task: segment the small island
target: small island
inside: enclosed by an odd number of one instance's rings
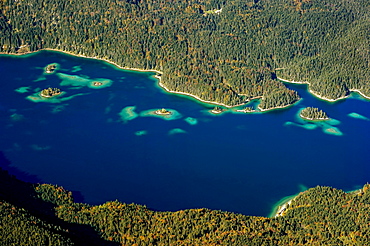
[[[92,85],[97,87],[103,85],[103,83],[102,82],[94,81]]]
[[[45,72],[48,73],[53,73],[57,68],[57,64],[55,63],[54,63],[47,65],[45,68]]]
[[[211,110],[211,113],[218,114],[222,113],[224,110],[220,107],[216,106],[215,108]]]
[[[310,120],[319,121],[329,120],[329,118],[325,112],[317,108],[311,107],[307,107],[300,111],[300,117],[306,120]]]
[[[171,113],[171,112],[163,108],[158,110],[157,111],[156,109],[155,114],[160,115],[170,115]]]
[[[61,94],[63,92],[58,88],[54,88],[48,87],[50,88],[44,89],[40,92],[40,96],[44,98],[50,98]]]

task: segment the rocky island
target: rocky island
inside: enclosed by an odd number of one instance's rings
[[[45,68],[45,73],[50,73],[48,74],[55,72],[56,68],[57,70],[57,64],[55,63],[54,63],[47,65]]]
[[[311,120],[318,121],[329,120],[329,118],[325,112],[317,108],[311,107],[307,107],[303,109],[302,109],[300,113],[300,117],[306,120]]]
[[[97,87],[103,85],[103,83],[101,82],[95,81],[95,83],[94,81],[92,85]]]
[[[171,112],[163,108],[161,109],[159,109],[155,111],[155,114],[158,115],[170,115],[171,113]]]
[[[40,96],[44,98],[50,98],[61,94],[63,92],[58,88],[54,88],[48,87],[50,88],[44,89],[40,92]]]

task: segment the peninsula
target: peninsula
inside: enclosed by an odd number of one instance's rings
[[[211,110],[211,113],[215,114],[219,114],[225,111],[220,107],[217,106],[215,107]]]

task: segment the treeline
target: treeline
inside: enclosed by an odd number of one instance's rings
[[[205,209],[192,209],[173,212],[165,212],[153,211],[144,206],[133,204],[125,204],[118,201],[113,201],[97,206],[74,202],[70,192],[61,187],[47,184],[31,184],[20,181],[0,170],[1,179],[0,194],[0,245],[295,245],[368,245],[370,241],[370,185],[367,184],[356,192],[348,193],[328,187],[319,186],[308,190],[295,197],[282,215],[274,218],[257,217]],[[45,209],[46,204],[50,209]]]
[[[309,81],[314,92],[329,98],[335,98],[348,94],[350,90],[357,89],[369,96],[369,54],[367,50],[369,45],[369,2],[365,0],[345,2],[340,0],[320,1],[316,0],[306,1],[271,0],[253,1],[190,0],[186,1],[153,0],[117,1],[103,0],[99,1],[53,0],[38,1],[34,0],[13,1],[2,0],[0,11],[0,52],[11,53],[21,53],[46,48],[62,50],[82,55],[107,59],[122,66],[146,69],[155,69],[163,72],[162,82],[168,89],[193,94],[205,100],[231,105],[236,105],[255,97],[267,98],[266,107],[277,107],[297,100],[277,101],[280,95],[286,96],[291,94],[283,84],[277,81],[275,73],[285,79]],[[219,14],[208,10],[220,10]]]
[[[40,185],[21,181],[14,176],[8,174],[8,172],[0,168],[0,245],[4,246],[13,245],[35,245],[39,246],[43,245],[52,246],[62,245],[111,246],[120,244],[102,239],[99,233],[89,226],[69,223],[58,218],[55,210],[56,206],[68,203],[73,202],[72,193],[58,186],[45,184]],[[6,164],[6,160],[0,151],[0,161],[2,166]]]
[[[0,200],[0,244],[5,246],[8,245],[70,245],[74,244],[71,240],[61,228],[55,225],[47,223],[39,218],[31,215],[29,212],[22,208],[17,207],[7,202]]]
[[[311,107],[307,107],[303,109],[302,109],[300,113],[300,117],[310,120],[328,120],[329,118],[327,114],[323,111],[318,109],[319,108]]]
[[[297,196],[285,212],[284,216],[273,218],[254,217],[205,209],[196,209],[174,212],[154,212],[142,206],[131,204],[123,204],[119,202],[109,202],[99,206],[88,206],[84,204],[72,204],[56,208],[59,217],[70,222],[87,224],[92,226],[102,233],[102,237],[108,240],[119,242],[123,245],[253,245],[347,245],[351,243],[357,245],[367,245],[370,241],[370,224],[366,222],[369,215],[370,197],[369,185],[366,185],[360,192],[349,194],[342,191],[326,187],[317,187]]]

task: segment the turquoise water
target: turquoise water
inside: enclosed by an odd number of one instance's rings
[[[0,150],[10,163],[10,167],[2,163],[4,169],[11,168],[36,176],[39,182],[54,183],[80,193],[84,202],[95,204],[117,199],[123,202],[144,204],[153,209],[162,211],[204,207],[224,210],[246,214],[267,216],[275,203],[284,197],[297,193],[304,187],[327,185],[347,190],[352,190],[370,181],[370,158],[369,151],[370,123],[370,103],[356,95],[340,102],[330,103],[318,99],[307,93],[305,85],[287,85],[299,92],[303,100],[287,109],[257,114],[225,113],[215,116],[208,112],[214,106],[201,103],[184,96],[169,94],[159,88],[152,72],[137,72],[121,70],[103,61],[81,58],[50,51],[43,51],[25,56],[0,56],[0,135]],[[301,121],[296,116],[301,108],[306,106],[317,107],[324,110],[334,120],[328,123],[309,123]],[[64,93],[49,100],[37,98],[40,91],[49,87],[60,88]],[[165,108],[173,113],[171,117],[153,115],[153,110]],[[43,68],[52,63],[58,63],[57,69],[52,73],[45,73]],[[103,84],[94,86],[95,81]]]

